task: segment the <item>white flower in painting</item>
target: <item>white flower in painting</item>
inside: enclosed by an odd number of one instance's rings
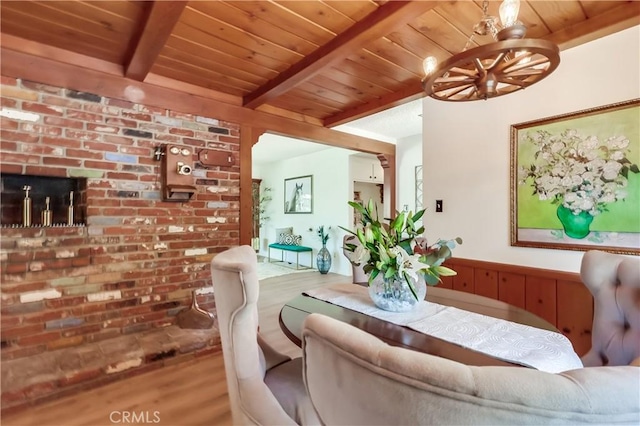
[[[617,177],[620,172],[622,168],[622,164],[616,161],[608,161],[603,168],[603,178],[607,180],[613,180]]]
[[[519,184],[523,184],[527,178],[528,176],[528,170],[523,167],[520,167],[518,170],[518,180]]]
[[[597,149],[599,144],[598,138],[594,136],[589,136],[582,140],[580,144],[581,149],[585,151],[584,152],[588,151],[592,151]]]
[[[552,161],[554,158],[552,153],[548,152],[543,152],[541,156],[542,159],[548,161]]]
[[[586,166],[587,170],[596,171],[602,168],[603,168],[606,163],[606,160],[599,158],[597,158],[592,161],[588,162]]]
[[[603,194],[600,198],[602,202],[607,203],[611,203],[616,201],[617,200],[616,196],[616,192],[608,191],[607,191],[603,193]]]
[[[561,177],[565,176],[566,172],[565,168],[562,167],[564,166],[558,165],[552,169],[550,173],[553,176],[557,176]]]
[[[532,164],[528,166],[522,166],[518,176],[519,184],[525,184],[531,177],[535,193],[540,200],[551,200],[555,203],[560,203],[577,214],[584,211],[594,216],[605,210],[607,204],[627,198],[628,172],[639,173],[638,166],[627,159],[630,142],[624,135],[616,135],[603,140],[594,135],[581,135],[576,129],[568,129],[558,135],[541,130],[525,136],[524,141],[532,143],[537,147]]]
[[[565,145],[563,142],[559,141],[554,141],[551,145],[551,147],[550,148],[552,153],[557,153],[561,151],[565,146]]]
[[[615,161],[619,161],[625,158],[624,152],[616,150],[617,151],[612,151],[610,155],[610,159]]]
[[[626,198],[628,194],[628,191],[625,189],[621,188],[617,188],[615,191],[615,196],[616,200],[622,200]]]
[[[628,148],[630,142],[629,139],[623,136],[614,136],[616,137],[611,137],[606,140],[606,142],[607,146],[611,149],[620,150],[624,150]]]
[[[565,195],[565,203],[572,204],[577,202],[579,198],[578,193],[569,193]]]
[[[573,180],[572,176],[565,176],[561,181],[561,185],[565,187],[571,187],[573,184]]]
[[[573,175],[571,184],[572,186],[576,186],[581,185],[584,181],[581,175]]]

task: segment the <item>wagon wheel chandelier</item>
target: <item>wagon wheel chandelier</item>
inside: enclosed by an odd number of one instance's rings
[[[538,39],[525,39],[526,27],[517,20],[520,0],[503,0],[499,12],[502,25],[499,26],[497,17],[488,15],[488,0],[483,3],[483,18],[474,26],[473,31],[462,52],[455,55],[438,65],[436,58],[432,56],[425,58],[423,65],[426,76],[422,81],[423,89],[429,97],[445,101],[471,101],[502,96],[527,87],[543,79],[556,69],[560,62],[559,48],[550,41]],[[491,35],[495,41],[491,43],[468,49],[476,35]]]

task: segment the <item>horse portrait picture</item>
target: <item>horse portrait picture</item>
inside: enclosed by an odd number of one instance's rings
[[[284,192],[285,196],[284,201],[284,213],[312,213],[312,175],[304,176],[286,179]]]

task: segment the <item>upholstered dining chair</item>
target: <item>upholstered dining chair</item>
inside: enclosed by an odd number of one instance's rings
[[[398,347],[392,347],[370,334],[349,324],[318,314],[310,314],[304,321],[302,336],[305,384],[322,425],[535,425],[588,423],[603,424],[640,424],[640,368],[629,366],[584,368],[553,374],[524,367],[468,366],[443,358]]]
[[[222,346],[228,391],[234,425],[273,425],[318,424],[318,419],[312,407],[302,380],[302,358],[293,359],[278,352],[264,341],[258,333],[258,314],[257,303],[259,295],[259,283],[257,273],[257,257],[255,251],[249,246],[238,246],[216,255],[212,260],[211,267],[218,324]]]
[[[352,262],[352,283],[361,285],[368,286],[368,278],[367,274],[363,270],[364,265],[354,265]],[[343,253],[350,262],[350,253],[347,249],[347,244],[361,245],[357,237],[351,234],[346,234],[343,238]]]
[[[582,281],[594,297],[594,316],[592,328],[592,347],[582,358],[584,366],[618,365],[639,364],[640,360],[640,258],[620,255],[597,250],[593,250],[585,253],[582,260],[580,274]]]

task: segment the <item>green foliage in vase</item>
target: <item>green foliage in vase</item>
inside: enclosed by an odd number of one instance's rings
[[[413,294],[417,298],[416,290],[409,277],[416,279],[421,275],[428,285],[436,285],[441,281],[440,277],[456,275],[455,271],[443,265],[444,261],[452,256],[452,251],[456,244],[462,244],[462,239],[458,237],[450,240],[439,240],[434,244],[427,247],[426,243],[420,244],[417,239],[423,240],[424,226],[418,227],[417,223],[422,217],[425,210],[420,210],[415,213],[410,212],[396,212],[396,216],[387,226],[379,221],[376,204],[370,199],[368,204],[364,206],[351,200],[349,204],[360,217],[360,222],[355,231],[340,227],[344,230],[358,238],[360,244],[346,244],[345,248],[351,254],[349,260],[355,265],[364,265],[363,269],[369,276],[369,285],[381,273],[386,279],[396,276],[405,278]]]
[[[320,237],[322,243],[324,246],[327,242],[329,238],[328,230],[326,233],[325,230],[324,225],[319,226],[316,231],[318,236],[319,237]],[[332,228],[330,227],[326,228],[329,230]]]

